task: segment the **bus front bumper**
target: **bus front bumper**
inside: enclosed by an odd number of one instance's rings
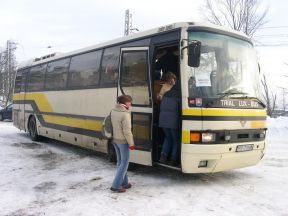
[[[229,144],[215,144],[211,145],[191,144],[182,144],[181,155],[181,164],[183,173],[211,173],[223,171],[240,168],[256,165],[263,157],[265,152],[265,141],[260,142]],[[253,150],[250,151],[236,152],[237,146],[244,145],[249,145],[253,144]]]

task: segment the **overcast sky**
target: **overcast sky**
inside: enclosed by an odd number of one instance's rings
[[[124,15],[126,9],[130,9],[133,15],[133,27],[143,30],[179,21],[203,21],[203,12],[199,9],[204,1],[200,0],[179,0],[175,1],[159,0],[86,0],[79,1],[57,0],[42,1],[38,0],[0,0],[0,47],[5,47],[5,42],[10,39],[18,43],[17,56],[18,61],[26,60],[35,57],[54,52],[65,52],[91,45],[108,40],[123,36],[124,30]],[[288,57],[287,53],[288,49],[288,1],[282,0],[262,0],[263,8],[269,6],[269,12],[267,16],[267,23],[264,28],[259,30],[255,38],[256,44],[261,45],[256,47],[262,71],[266,73],[272,83],[276,86],[288,87],[288,79],[283,76],[284,74],[288,75]],[[53,46],[49,50],[47,46]]]
[[[167,3],[168,1],[144,0],[146,1],[118,0],[84,0],[80,1],[56,0],[43,1],[31,0],[10,0],[1,2],[0,13],[0,24],[1,28],[0,41],[0,46],[4,46],[7,39],[12,39],[20,45],[17,54],[18,59],[21,60],[42,55],[48,52],[55,51],[59,51],[63,52],[90,45],[123,36],[124,32],[124,17],[126,9],[130,9],[133,15],[132,21],[134,27],[143,30],[178,21],[195,20],[199,20],[199,6],[201,1],[185,1],[187,0],[179,1],[175,4]],[[48,45],[52,46],[51,50],[46,49]]]

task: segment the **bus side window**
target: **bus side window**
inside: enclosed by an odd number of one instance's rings
[[[45,65],[41,65],[35,66],[30,69],[28,82],[26,91],[27,90],[30,91],[38,91],[43,90],[44,84],[45,71],[46,71],[47,64],[43,64]]]
[[[29,69],[25,69],[24,71],[23,69],[21,82],[20,91],[21,92],[25,92],[26,90],[27,77],[28,75]]]
[[[105,48],[104,53],[102,58],[101,69],[101,85],[104,86],[106,85],[111,86],[116,86],[118,81],[119,60],[120,51],[120,47],[119,46],[115,47]]]
[[[101,60],[102,50],[98,50],[98,51],[91,52],[79,55],[72,57],[68,76],[68,86],[71,87],[84,87],[95,86],[99,84],[100,62]]]
[[[69,65],[70,61],[70,58],[65,58],[67,59],[62,59],[57,61],[51,62],[48,64],[45,81],[45,89],[49,90],[62,89],[66,87],[68,72]],[[57,82],[54,81],[57,80]]]
[[[14,93],[20,93],[21,89],[22,76],[22,72],[24,71],[20,70],[18,71],[17,72],[17,73],[15,81]]]

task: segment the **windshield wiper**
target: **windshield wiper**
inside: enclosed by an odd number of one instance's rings
[[[222,95],[221,96],[220,98],[217,99],[221,99],[228,96],[240,94],[241,95],[247,95],[248,93],[243,92],[235,90],[236,89],[232,89],[225,92],[216,94],[218,95]]]
[[[227,91],[222,93],[218,93],[217,95],[221,95],[221,97],[217,98],[215,98],[207,103],[206,102],[206,107],[212,107],[214,103],[215,100],[220,100],[225,97],[227,97],[233,95],[247,95],[248,93],[238,91],[234,89],[231,89]]]

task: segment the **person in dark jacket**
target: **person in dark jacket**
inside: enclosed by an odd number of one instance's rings
[[[181,100],[180,87],[179,83],[176,83],[172,88],[172,89],[165,94],[162,100],[160,108],[159,126],[163,129],[165,136],[160,159],[160,162],[167,163],[171,153],[172,163],[173,166],[177,166],[179,162],[180,138],[180,109]]]
[[[178,56],[174,54],[175,49],[174,51],[171,47],[170,49],[167,49],[158,60],[156,63],[156,70],[162,70],[163,74],[167,73],[169,71],[173,71],[178,78],[179,74],[179,71]]]

